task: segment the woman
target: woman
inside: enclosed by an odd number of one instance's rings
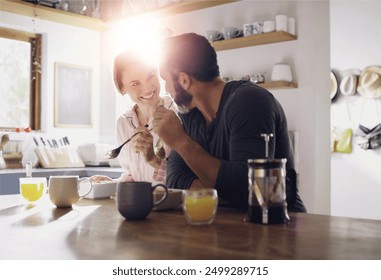
[[[160,97],[160,84],[156,68],[145,63],[132,51],[124,51],[115,58],[113,72],[115,85],[119,93],[123,95],[128,95],[135,104],[132,109],[120,116],[117,122],[117,133],[116,138],[118,147],[120,145],[134,134],[140,132],[127,144],[123,148],[119,156],[119,161],[123,169],[123,174],[117,181],[144,181],[165,183],[166,171],[166,159],[162,159],[154,153],[154,147],[157,143],[159,139],[152,129],[152,116],[157,106],[162,106],[176,111],[175,105],[169,96]],[[92,181],[112,180],[107,176],[92,176]],[[170,150],[164,145],[165,154],[168,156]]]

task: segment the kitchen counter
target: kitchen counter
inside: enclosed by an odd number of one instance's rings
[[[32,177],[44,177],[48,178],[52,175],[77,175],[81,177],[89,177],[95,175],[103,175],[108,176],[112,178],[119,178],[122,172],[122,168],[100,167],[86,167],[82,168],[58,168],[54,169],[34,168],[32,171]],[[2,169],[0,172],[0,195],[13,194],[19,194],[19,178],[26,176],[25,169]]]
[[[180,209],[151,213],[145,221],[127,221],[118,213],[114,199],[96,200],[83,199],[72,208],[58,209],[46,198],[40,205],[33,207],[23,205],[20,195],[0,196],[0,259],[132,259],[141,260],[167,259],[182,260],[223,259],[227,260],[242,259],[358,259],[362,260],[381,259],[381,221],[308,214],[302,213],[290,214],[291,223],[279,225],[260,225],[244,222],[245,213],[231,208],[219,208],[214,223],[209,226],[191,226],[187,224]]]
[[[32,174],[36,174],[54,172],[99,172],[97,171],[104,172],[122,172],[122,169],[118,167],[82,167],[78,168],[33,168],[32,170]],[[24,174],[25,176],[25,168],[21,168],[19,169],[0,169],[0,175],[3,174]]]

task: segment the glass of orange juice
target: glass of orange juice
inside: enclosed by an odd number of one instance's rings
[[[40,177],[29,177],[27,178],[19,178],[20,192],[21,196],[29,203],[34,204],[43,198],[45,193],[46,193],[46,188],[47,182],[46,178]]]
[[[188,223],[192,225],[202,225],[211,224],[213,221],[216,213],[218,202],[218,197],[216,189],[206,188],[205,189],[195,190],[188,190],[184,191],[183,196],[183,209],[185,217]]]

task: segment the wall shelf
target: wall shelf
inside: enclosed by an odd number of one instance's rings
[[[8,12],[25,16],[34,17],[41,19],[64,24],[100,31],[104,30],[106,26],[103,20],[69,12],[31,3],[24,2],[20,0],[0,0],[0,11]]]
[[[128,15],[121,15],[111,19],[106,19],[106,22],[110,22],[127,18],[130,18],[141,15],[148,15],[154,17],[167,17],[180,14],[208,8],[212,7],[232,3],[240,0],[194,0],[190,1],[187,1],[178,3],[152,9],[144,11],[139,13]]]
[[[240,37],[232,39],[217,41],[213,42],[212,45],[216,51],[220,51],[239,48],[254,46],[275,43],[296,40],[298,36],[282,31],[276,31],[278,32],[273,32],[254,35],[246,37]]]
[[[244,37],[240,37],[231,39],[212,42],[212,45],[216,51],[220,51],[256,46],[289,41],[296,40],[298,36],[282,31],[274,32],[260,34]],[[268,90],[288,89],[292,89],[297,88],[297,84],[292,82],[280,81],[275,82],[261,83],[257,85]]]
[[[0,0],[0,11],[3,11],[26,16],[39,18],[45,20],[71,25],[99,31],[102,31],[108,28],[110,23],[114,21],[146,14],[155,17],[164,17],[198,10],[221,5],[239,1],[237,0],[224,0],[214,1],[196,0],[185,2],[181,2],[167,6],[151,10],[148,10],[139,14],[135,14],[124,17],[120,14],[117,18],[104,20],[74,13],[22,1],[23,0]],[[118,14],[117,10],[114,14]]]
[[[261,87],[269,90],[286,89],[292,89],[297,88],[297,84],[292,82],[280,81],[275,81],[277,82],[272,82],[256,84]]]

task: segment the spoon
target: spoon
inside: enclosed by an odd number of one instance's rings
[[[108,151],[105,156],[106,159],[113,159],[119,156],[120,152],[124,145],[131,141],[137,134],[141,133],[143,132],[137,132],[134,134],[122,144],[117,148],[112,150]],[[147,124],[143,127],[148,127],[148,124]]]

